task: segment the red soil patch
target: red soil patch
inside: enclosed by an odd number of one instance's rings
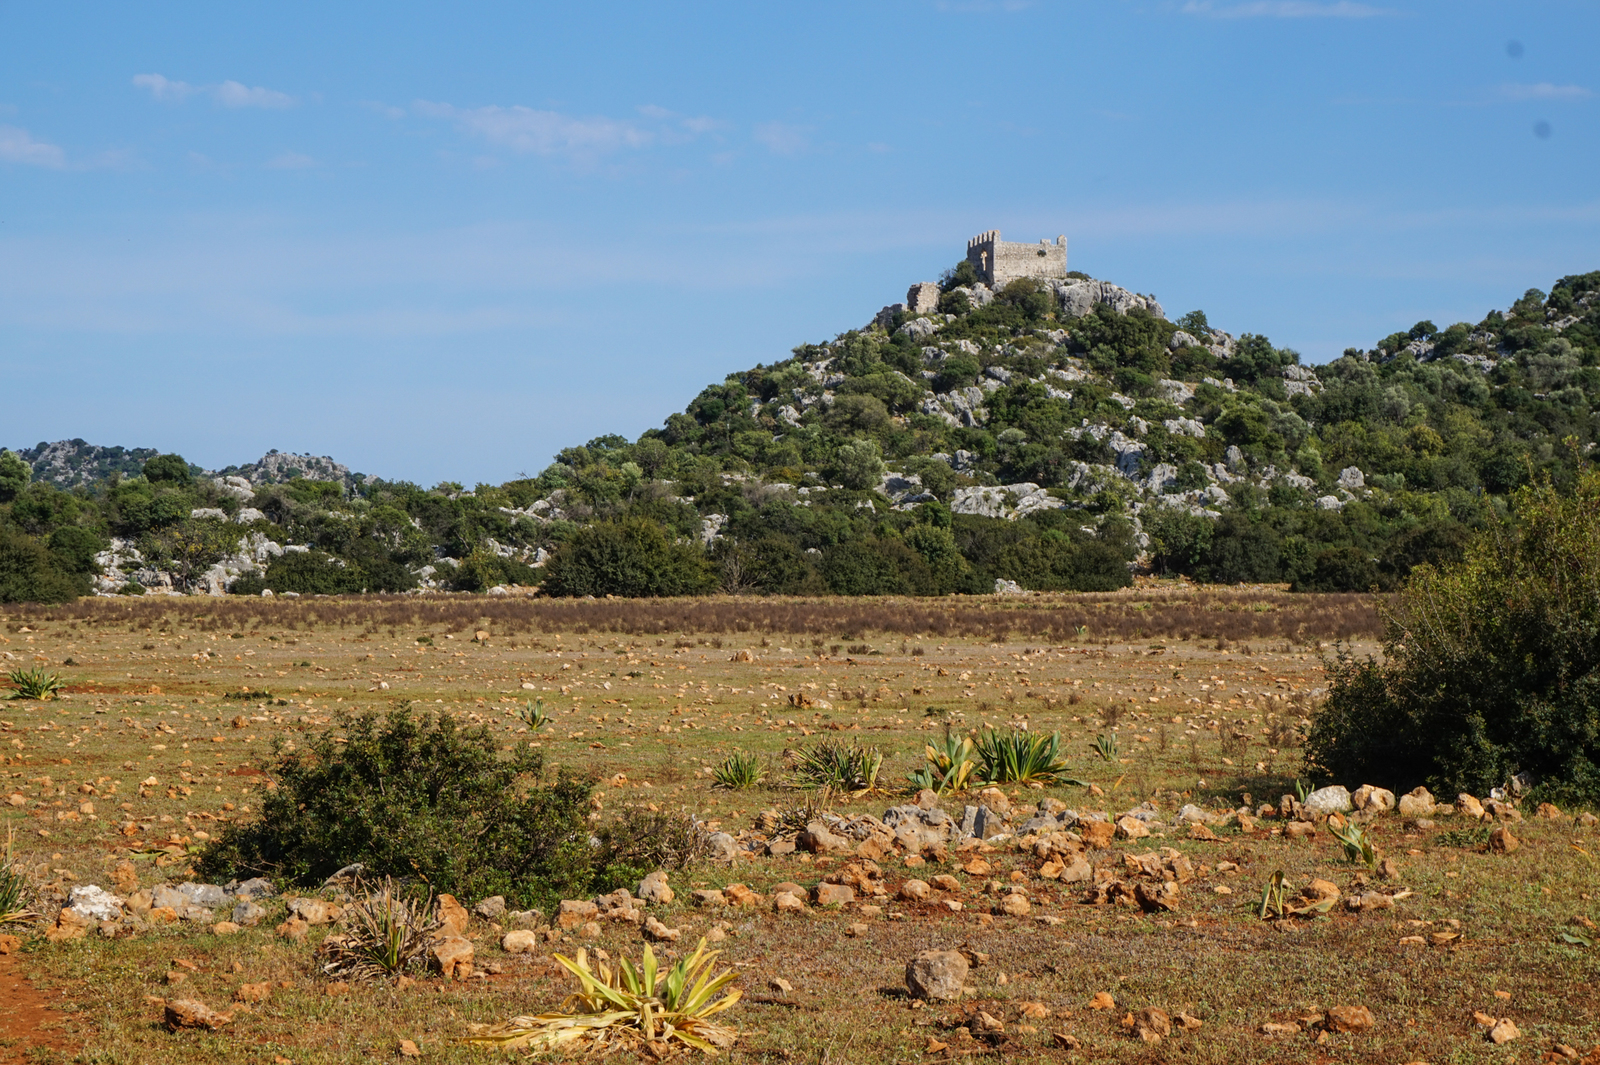
[[[31,1048],[44,1047],[66,1054],[73,1048],[61,1030],[61,1015],[50,1008],[47,997],[32,985],[21,972],[21,961],[18,955],[0,955],[0,1065],[23,1065],[33,1059]]]

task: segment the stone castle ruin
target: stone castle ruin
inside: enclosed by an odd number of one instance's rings
[[[972,263],[983,282],[993,289],[1003,288],[1008,282],[1021,278],[1064,279],[1067,275],[1067,242],[1064,235],[1058,236],[1053,244],[1043,238],[1036,244],[1003,241],[998,229],[976,235],[968,241],[966,259]]]

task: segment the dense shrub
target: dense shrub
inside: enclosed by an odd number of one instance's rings
[[[91,584],[87,571],[73,572],[44,544],[20,531],[0,525],[0,602],[24,602],[53,603],[65,601],[88,593]]]
[[[360,566],[320,551],[288,552],[272,560],[268,567],[262,586],[278,593],[291,591],[301,594],[349,594],[366,590],[367,582],[365,573]]]
[[[670,540],[659,525],[644,519],[631,518],[618,522],[601,522],[579,530],[546,564],[543,591],[558,596],[609,595],[648,597],[694,594],[711,591],[716,585],[716,574],[698,545]]]
[[[591,784],[564,774],[553,781],[542,780],[542,754],[523,743],[502,756],[487,729],[461,729],[450,717],[415,714],[403,708],[385,715],[344,716],[293,753],[280,751],[271,771],[277,786],[266,793],[258,819],[228,828],[197,860],[197,873],[215,879],[260,875],[299,885],[316,885],[347,864],[362,862],[369,876],[421,879],[432,889],[472,899],[501,894],[527,904],[585,893],[600,859],[590,844],[587,822]]]
[[[1387,621],[1383,660],[1358,660],[1344,653],[1333,664],[1328,702],[1316,719],[1306,747],[1308,770],[1318,777],[1348,784],[1375,783],[1400,790],[1423,784],[1448,796],[1462,790],[1482,794],[1520,772],[1531,773],[1548,796],[1600,802],[1600,473],[1587,469],[1571,493],[1562,493],[1547,482],[1521,489],[1514,498],[1515,522],[1486,531],[1470,544],[1461,563],[1416,568]]]

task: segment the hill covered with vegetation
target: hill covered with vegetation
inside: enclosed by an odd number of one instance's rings
[[[494,485],[441,484],[427,489],[286,456],[209,475],[175,457],[74,442],[0,454],[0,601],[163,590],[235,594],[488,589],[537,584],[553,595],[670,595],[713,591],[858,595],[980,593],[1000,588],[1106,590],[1126,585],[1136,569],[1220,583],[1286,581],[1302,591],[1395,588],[1418,562],[1458,558],[1470,531],[1503,520],[1510,491],[1545,475],[1559,488],[1573,483],[1594,445],[1600,386],[1600,272],[1567,277],[1473,323],[1420,323],[1315,369],[1262,335],[1223,333],[1198,310],[1170,322],[1153,299],[1081,275],[987,289],[964,262],[943,278],[937,313],[910,316],[902,304],[886,308],[868,325],[728,377],[635,441],[607,435],[564,450],[536,477]]]

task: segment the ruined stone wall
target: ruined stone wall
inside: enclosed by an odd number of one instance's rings
[[[985,283],[996,289],[1017,278],[1065,278],[1067,273],[1067,251],[1066,238],[1060,235],[1053,244],[1044,240],[1036,244],[1002,241],[999,231],[989,231],[969,239],[967,258],[974,264]]]

